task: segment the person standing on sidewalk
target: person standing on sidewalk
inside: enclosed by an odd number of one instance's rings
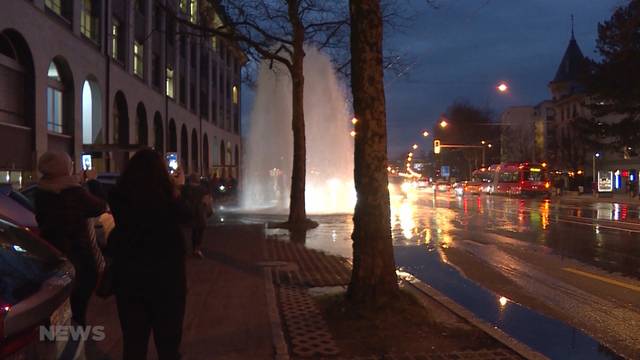
[[[39,158],[38,168],[42,175],[35,193],[36,219],[42,235],[45,239],[67,256],[74,266],[76,273],[74,285],[70,299],[73,320],[80,325],[86,325],[86,314],[90,298],[96,286],[99,270],[95,251],[99,251],[91,241],[89,230],[89,219],[101,215],[106,209],[106,202],[92,195],[82,187],[78,178],[72,175],[72,161],[67,153],[59,152],[47,152]]]
[[[199,177],[197,174],[190,174],[188,183],[183,186],[182,195],[189,204],[191,211],[194,216],[191,225],[190,223],[193,255],[199,258],[203,258],[203,255],[201,251],[202,240],[206,226],[207,218],[212,214],[212,203],[211,198],[206,188],[201,185]]]
[[[109,202],[116,224],[110,235],[107,253],[112,258],[113,285],[123,337],[123,360],[146,359],[150,334],[152,330],[159,360],[179,360],[186,300],[186,282],[185,249],[181,225],[189,223],[192,217],[189,207],[180,195],[179,186],[184,185],[184,176],[179,168],[172,177],[161,155],[153,150],[145,149],[137,152],[131,159],[109,196]]]

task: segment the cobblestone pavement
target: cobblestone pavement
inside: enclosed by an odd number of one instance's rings
[[[340,257],[326,254],[322,252],[305,248],[305,245],[275,239],[270,237],[267,241],[267,259],[288,262],[295,264],[293,268],[284,268],[279,272],[274,274],[275,283],[284,283],[309,287],[319,287],[345,285],[349,284],[351,269],[351,264],[347,259]]]

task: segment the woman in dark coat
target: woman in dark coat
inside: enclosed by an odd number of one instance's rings
[[[109,203],[116,224],[109,237],[108,254],[113,258],[114,288],[123,336],[123,359],[146,359],[149,336],[153,332],[159,359],[179,359],[186,294],[185,248],[181,225],[188,223],[191,219],[189,208],[179,195],[178,186],[184,185],[184,176],[178,171],[178,177],[171,177],[164,161],[158,153],[152,150],[141,150],[132,157],[114,189],[109,195]]]
[[[106,202],[92,195],[80,185],[79,179],[72,175],[72,163],[70,158],[66,153],[58,152],[47,152],[39,158],[38,168],[42,175],[35,194],[36,217],[42,237],[53,245],[66,255],[74,266],[76,273],[73,290],[70,299],[73,320],[80,325],[86,325],[86,312],[90,298],[95,288],[98,276],[98,267],[96,256],[97,247],[91,242],[88,226],[88,219],[101,215],[106,209]]]

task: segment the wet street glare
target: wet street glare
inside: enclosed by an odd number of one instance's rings
[[[581,359],[598,358],[617,358],[616,353],[632,359],[640,359],[640,207],[617,203],[598,202],[587,196],[570,200],[559,198],[527,198],[426,192],[414,189],[391,188],[391,223],[397,265],[469,309],[479,316],[551,358]],[[305,242],[306,246],[351,258],[351,215],[324,215],[312,217],[321,224],[318,228],[290,240]],[[275,221],[283,216],[258,214],[227,215],[239,220],[253,222]],[[268,230],[270,235],[286,238],[289,234],[280,230]]]

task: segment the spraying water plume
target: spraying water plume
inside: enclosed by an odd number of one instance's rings
[[[307,212],[313,214],[352,213],[355,203],[355,192],[353,184],[353,140],[350,135],[351,125],[344,89],[339,82],[329,57],[312,47],[305,47],[304,73],[305,79],[304,98],[307,156],[306,187],[306,198]],[[243,209],[275,212],[285,212],[288,207],[291,175],[293,138],[291,128],[292,111],[291,100],[291,79],[287,70],[276,63],[265,61],[260,66],[256,92],[243,164],[244,176],[241,198]]]

